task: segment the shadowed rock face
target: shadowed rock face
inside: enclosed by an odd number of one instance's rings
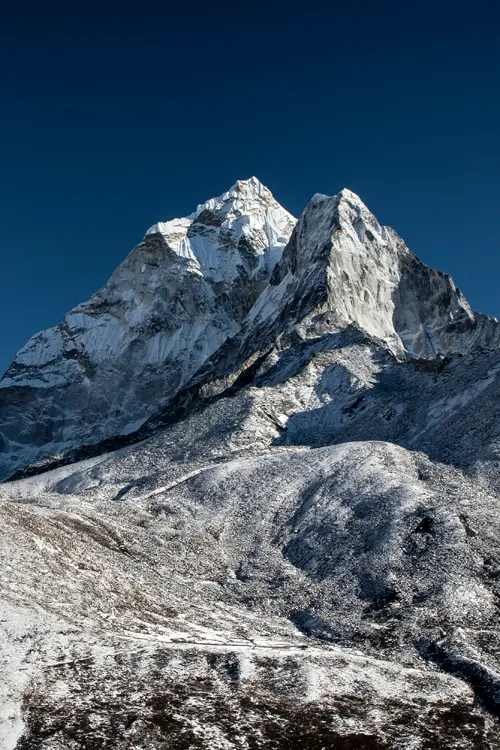
[[[130,414],[136,400],[147,407],[148,420],[131,436],[116,435],[99,446],[86,446],[85,421],[69,452],[0,487],[0,667],[0,746],[2,750],[195,749],[209,750],[302,749],[366,750],[497,749],[500,735],[500,358],[497,320],[473,313],[450,278],[421,264],[393,231],[380,225],[356,196],[345,190],[333,198],[315,196],[299,220],[281,255],[276,216],[288,221],[266,189],[254,180],[203,206],[189,219],[156,225],[97,296],[77,310],[93,310],[98,327],[106,320],[98,295],[117,294],[113,317],[126,316],[129,336],[136,304],[126,300],[128,289],[144,282],[143,301],[161,296],[170,311],[154,329],[176,352],[164,360],[157,392],[141,368],[145,352],[121,354],[114,338],[106,355],[121,410]],[[66,409],[58,394],[77,393],[83,382],[76,378],[50,388],[30,443],[28,418],[42,388],[3,384],[4,408],[18,419],[32,455],[43,456],[48,444],[46,416]],[[237,326],[209,351],[196,349],[195,325],[204,337],[219,317]],[[105,370],[91,361],[85,363],[89,394]],[[37,378],[56,376],[61,358],[37,365]],[[109,402],[101,402],[102,434],[112,425]],[[178,332],[188,326],[191,338],[180,345]],[[250,204],[263,223],[246,220]],[[153,341],[152,327],[138,346]],[[22,378],[29,370],[25,364],[13,377]]]

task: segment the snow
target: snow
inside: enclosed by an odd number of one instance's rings
[[[236,183],[225,195],[202,204],[190,217],[158,223],[149,229],[144,240],[118,267],[106,285],[89,300],[68,313],[60,325],[36,335],[24,346],[0,383],[0,388],[6,393],[17,387],[28,389],[21,405],[12,404],[3,418],[7,427],[0,477],[44,456],[129,432],[131,425],[141,425],[180,389],[228,337],[236,334],[254,296],[266,283],[296,222],[275,200],[268,190],[255,179]],[[218,214],[205,225],[202,214],[208,211]],[[41,444],[38,435],[45,430],[46,440]]]
[[[466,718],[474,708],[474,692],[462,681],[427,667],[413,650],[416,626],[410,602],[422,585],[434,594],[418,608],[418,619],[438,610],[460,627],[474,621],[481,630],[491,613],[491,595],[478,584],[474,565],[457,568],[468,543],[457,518],[471,498],[472,485],[464,483],[459,508],[442,487],[438,506],[437,484],[421,481],[416,455],[389,443],[360,442],[303,451],[275,448],[260,454],[195,468],[196,458],[184,465],[190,470],[148,492],[125,494],[120,503],[104,499],[107,485],[114,491],[122,484],[147,472],[150,458],[160,481],[178,463],[169,450],[159,453],[160,435],[155,449],[151,441],[100,460],[89,461],[5,486],[0,503],[0,551],[10,564],[1,568],[0,597],[16,596],[19,612],[9,614],[9,622],[22,622],[19,611],[35,609],[38,620],[25,623],[29,633],[38,633],[35,664],[28,661],[32,641],[10,635],[3,641],[11,664],[29,665],[18,683],[9,676],[6,684],[11,698],[3,705],[17,723],[0,726],[1,738],[14,749],[21,732],[30,730],[33,710],[28,685],[41,687],[34,699],[42,711],[44,728],[62,707],[70,724],[80,709],[94,716],[86,731],[97,738],[113,705],[112,694],[128,696],[119,710],[147,721],[151,691],[158,689],[164,702],[172,699],[182,726],[206,726],[206,738],[225,737],[225,718],[230,717],[229,749],[235,750],[234,737],[260,731],[261,722],[283,704],[300,713],[304,706],[322,707],[326,721],[341,732],[350,732],[400,737],[399,710],[410,738],[419,736],[428,711],[457,708]],[[402,644],[397,652],[369,644],[380,625],[366,616],[368,591],[394,581],[402,597]],[[425,512],[437,514],[439,561],[416,555],[406,562],[411,531]],[[339,642],[329,642],[297,629],[290,620],[313,600],[312,627],[328,626],[343,635]],[[233,696],[256,700],[249,729],[247,714],[233,714]],[[464,722],[456,735],[462,747],[472,749],[465,727],[478,722]],[[214,712],[206,701],[219,694],[225,708]],[[69,495],[53,490],[64,475]],[[38,496],[37,504],[19,502],[24,493]],[[248,577],[228,575],[243,563]],[[139,720],[134,730],[140,747],[144,734]],[[193,689],[199,677],[210,690]],[[451,476],[442,473],[439,480],[452,487]],[[178,702],[184,686],[191,686],[183,703]],[[436,718],[432,732],[445,732]],[[84,473],[93,478],[94,486],[81,480]],[[66,626],[52,613],[62,611]],[[350,646],[352,628],[358,635]],[[479,515],[472,522],[480,529]]]
[[[132,433],[138,430],[144,423],[146,421],[145,418],[144,418],[137,420],[126,425],[123,429],[121,434],[123,435],[127,435]]]
[[[164,236],[170,248],[181,258],[189,259],[198,263],[202,273],[217,282],[236,279],[238,272],[238,267],[242,265],[246,266],[246,262],[239,253],[220,252],[220,233],[230,232],[237,239],[243,236],[255,244],[255,254],[258,262],[256,269],[247,269],[255,276],[263,266],[273,267],[279,259],[281,252],[287,241],[295,219],[276,203],[271,194],[255,177],[236,183],[232,188],[221,196],[198,206],[197,210],[188,219],[157,223],[147,230],[146,236],[157,233]],[[197,234],[197,221],[205,211],[215,212],[218,217],[216,226],[205,227],[202,234]]]
[[[347,189],[332,197],[316,194],[297,223],[255,177],[235,183],[224,195],[205,202],[186,218],[157,223],[149,229],[144,240],[118,267],[107,284],[87,302],[70,311],[60,326],[37,335],[24,347],[0,384],[0,389],[7,397],[17,385],[26,389],[22,402],[12,398],[5,412],[3,475],[46,455],[128,433],[129,425],[142,424],[169,405],[213,357],[216,371],[237,371],[247,356],[254,357],[293,328],[302,338],[315,337],[316,320],[327,317],[330,333],[354,326],[385,345],[399,360],[408,356],[432,358],[438,354],[465,353],[478,344],[489,346],[500,342],[499,322],[472,312],[450,278],[419,263],[392,229],[381,226],[358,196]],[[283,409],[274,419],[279,430],[285,426],[287,411]],[[232,355],[227,360],[225,345],[230,339]],[[40,433],[47,436],[40,445]]]
[[[148,429],[136,444],[0,486],[0,712],[0,746],[9,750],[42,737],[47,747],[74,750],[83,725],[87,743],[125,750],[188,741],[206,749],[247,750],[251,742],[335,746],[367,742],[386,747],[485,747],[498,736],[498,720],[483,707],[490,704],[498,714],[498,563],[500,556],[500,364],[498,321],[473,313],[450,279],[418,262],[391,228],[382,227],[353,192],[314,196],[297,224],[259,181],[252,177],[202,205],[189,218],[157,223],[96,295],[69,313],[61,325],[29,341],[3,382],[2,435],[6,468],[96,440]],[[185,406],[181,419],[162,420],[166,408]]]
[[[47,364],[54,360],[61,353],[62,347],[62,335],[58,328],[51,328],[36,335],[19,351],[16,357],[16,361],[23,365],[30,366]]]

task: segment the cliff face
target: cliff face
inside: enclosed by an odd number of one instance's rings
[[[499,325],[495,319],[473,312],[449,276],[428,267],[414,256],[394,230],[381,226],[358,197],[347,189],[333,197],[315,195],[300,218],[268,285],[250,312],[245,332],[247,336],[260,331],[266,334],[271,327],[276,336],[283,332],[283,326],[299,323],[306,315],[327,313],[332,328],[341,329],[352,324],[385,343],[390,350],[401,356],[432,358],[439,354],[463,353],[478,345],[497,345],[499,338]]]

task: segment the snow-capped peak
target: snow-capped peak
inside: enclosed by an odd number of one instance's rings
[[[295,219],[276,202],[270,191],[255,178],[237,182],[224,195],[204,202],[189,216],[158,223],[149,229],[143,241],[128,255],[99,293],[67,314],[60,325],[34,336],[22,349],[0,383],[0,445],[3,449],[0,471],[3,476],[41,456],[134,431],[162,404],[174,395],[227,338],[238,332],[242,321],[267,282],[295,226]]]
[[[244,180],[239,180],[227,191],[221,195],[210,199],[198,205],[196,210],[183,220],[176,219],[165,222],[158,222],[147,230],[146,235],[157,233],[165,234],[178,228],[180,222],[185,223],[197,221],[206,212],[213,212],[221,220],[240,214],[250,215],[264,212],[268,209],[280,209],[294,222],[294,218],[280,206],[269,189],[255,177]]]
[[[280,261],[273,272],[270,283],[250,312],[244,334],[245,350],[251,349],[251,340],[265,330],[275,337],[310,314],[316,321],[327,313],[330,327],[338,329],[353,325],[379,340],[383,340],[391,351],[399,356],[432,358],[437,355],[466,351],[476,345],[490,345],[500,339],[499,327],[496,320],[473,312],[450,277],[426,266],[414,256],[393,229],[382,226],[357,195],[346,188],[333,196],[315,194],[302,214]]]
[[[224,194],[200,204],[195,212],[186,218],[157,223],[147,231],[146,237],[160,233],[169,247],[177,256],[192,261],[200,273],[215,282],[233,281],[243,267],[250,276],[254,277],[272,268],[278,260],[296,221],[274,198],[271,192],[253,176],[247,180],[237,182]],[[224,253],[219,252],[221,247],[225,249]]]
[[[0,408],[3,475],[42,456],[134,431],[155,412],[169,404],[206,364],[210,378],[212,358],[230,338],[229,349],[250,357],[294,326],[299,328],[301,337],[316,336],[322,325],[333,331],[353,325],[381,342],[399,356],[433,357],[499,341],[498,322],[473,313],[449,277],[428,268],[413,255],[394,231],[381,225],[356,194],[346,188],[335,196],[315,195],[297,222],[255,177],[235,183],[227,192],[200,205],[192,215],[155,224],[96,295],[70,312],[59,326],[34,336],[21,351],[0,384]]]
[[[228,211],[232,211],[236,209],[242,209],[250,204],[251,208],[255,201],[266,202],[272,205],[276,204],[274,197],[269,189],[264,185],[254,176],[244,180],[239,180],[227,191],[218,197],[210,199],[204,203],[200,204],[190,218],[196,218],[203,211],[207,209],[214,210],[220,210],[223,206],[228,206]]]

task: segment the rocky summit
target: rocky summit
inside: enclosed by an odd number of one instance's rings
[[[346,189],[332,197],[316,194],[296,221],[254,177],[201,205],[188,218],[156,223],[95,296],[68,313],[59,325],[30,339],[0,381],[0,641],[0,749],[11,750],[496,750],[500,745],[500,323],[472,310],[450,277],[421,263],[394,230],[380,225],[358,196]]]

